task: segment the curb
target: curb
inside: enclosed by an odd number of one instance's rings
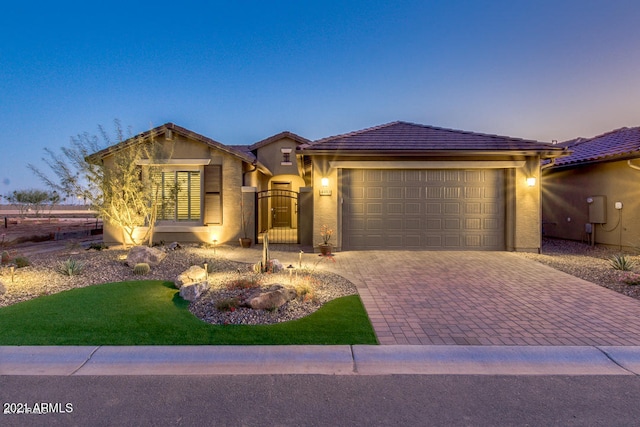
[[[531,346],[400,346],[338,345],[334,346],[77,346],[0,346],[0,375],[78,376],[83,375],[109,376],[144,375],[389,375],[395,374],[412,375],[640,375],[640,347],[599,347],[581,346],[569,347]]]

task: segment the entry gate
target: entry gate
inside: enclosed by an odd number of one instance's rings
[[[268,232],[269,240],[270,243],[300,243],[298,223],[299,225],[299,193],[289,190],[277,189],[256,192],[256,206],[257,210],[256,219],[258,242],[262,242],[264,234]]]

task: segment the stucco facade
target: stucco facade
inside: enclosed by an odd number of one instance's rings
[[[640,247],[640,171],[630,167],[627,160],[599,163],[543,172],[543,206],[544,232],[546,236],[601,244],[628,249]],[[605,223],[592,223],[589,214],[590,210],[588,200],[594,196],[604,196]],[[621,203],[622,209],[616,209],[616,201]],[[587,227],[591,227],[591,233],[587,233]]]
[[[283,132],[249,146],[228,146],[170,123],[93,155],[108,165],[111,154],[140,141],[151,141],[169,152],[154,163],[142,161],[140,166],[147,173],[162,171],[162,181],[189,177],[190,217],[162,217],[155,225],[154,241],[204,242],[235,245],[243,234],[243,211],[248,237],[259,244],[266,232],[281,243],[297,243],[316,247],[321,242],[320,229],[324,224],[334,231],[331,241],[335,251],[359,249],[422,249],[539,251],[541,246],[541,216],[540,165],[541,159],[559,156],[562,150],[534,141],[442,129],[402,122],[394,123],[312,142],[289,132]],[[122,243],[122,234],[114,225],[105,223],[105,243]],[[195,214],[194,203],[199,203],[199,215]],[[145,232],[142,224],[137,231]],[[526,182],[534,178],[533,186]]]

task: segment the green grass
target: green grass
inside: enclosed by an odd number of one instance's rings
[[[357,295],[340,298],[327,303],[315,313],[302,319],[274,325],[211,325],[200,320],[188,311],[188,302],[180,297],[172,282],[152,281],[130,281],[98,285],[71,290],[0,308],[0,345],[223,345],[362,344],[376,344],[377,340],[360,299]]]

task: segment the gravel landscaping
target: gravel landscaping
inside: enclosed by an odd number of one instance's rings
[[[587,244],[579,242],[555,239],[544,239],[542,254],[518,253],[519,256],[533,260],[556,269],[615,291],[633,298],[640,299],[640,285],[630,285],[623,282],[624,278],[628,277],[631,273],[615,270],[611,264],[611,258],[615,255],[620,254],[620,251],[613,248],[598,246],[593,247]],[[626,253],[626,258],[634,263],[632,272],[640,275],[640,255]]]
[[[189,307],[193,314],[207,322],[217,324],[269,324],[301,318],[315,311],[325,303],[336,298],[357,293],[355,285],[340,276],[331,273],[315,271],[311,268],[295,269],[292,275],[285,269],[282,273],[255,275],[251,272],[249,264],[230,261],[214,255],[211,249],[194,245],[188,245],[175,251],[169,251],[167,257],[147,275],[137,276],[124,262],[127,252],[124,248],[114,248],[100,251],[83,249],[70,243],[65,249],[46,253],[26,253],[32,265],[22,268],[15,269],[13,282],[9,266],[0,266],[0,307],[78,287],[83,287],[101,283],[149,279],[173,281],[177,275],[193,265],[202,265],[206,260],[209,264],[211,289]],[[619,253],[615,249],[569,241],[545,239],[543,243],[543,254],[518,253],[517,255],[549,266],[631,297],[640,300],[640,286],[627,284],[622,281],[630,273],[612,269],[610,258]],[[251,295],[253,286],[257,285],[265,291],[276,284],[297,289],[298,296],[277,310],[255,310],[242,307],[243,302]],[[76,276],[65,276],[56,271],[59,264],[70,258],[84,263],[83,273]],[[627,258],[634,263],[633,274],[640,274],[640,254],[626,254]],[[219,309],[221,299],[230,302],[223,309]],[[18,249],[11,251],[12,256],[22,255]]]
[[[165,259],[144,276],[135,275],[132,268],[127,266],[124,261],[128,251],[123,248],[112,248],[100,251],[83,249],[70,244],[63,250],[47,253],[35,253],[27,256],[32,265],[15,269],[13,282],[9,266],[0,266],[0,283],[4,284],[5,292],[0,288],[0,307],[75,288],[110,282],[153,279],[172,281],[190,266],[208,264],[210,288],[200,299],[190,305],[190,310],[198,317],[207,322],[215,324],[271,324],[300,318],[311,314],[328,301],[344,296],[356,294],[356,288],[353,284],[340,276],[303,267],[290,274],[285,268],[282,273],[254,275],[249,264],[231,261],[214,255],[211,249],[195,245],[186,245],[176,251],[168,251]],[[222,311],[216,308],[218,300],[236,298],[241,301],[252,289],[234,289],[233,283],[241,278],[257,283],[261,289],[268,289],[277,284],[297,289],[299,296],[276,310],[256,310],[240,307]],[[57,272],[58,266],[69,258],[83,263],[84,269],[80,275],[66,276]],[[15,249],[10,255],[17,256],[22,253]]]

